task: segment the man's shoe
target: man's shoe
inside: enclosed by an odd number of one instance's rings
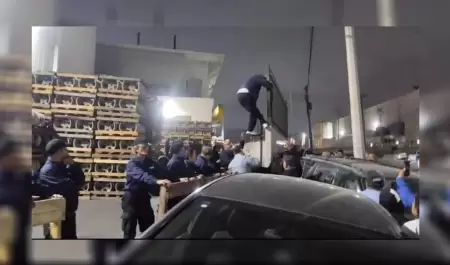
[[[249,135],[255,135],[253,136],[259,135],[259,133],[252,131],[246,131],[246,134]]]
[[[269,125],[267,123],[263,123],[262,126],[265,130]]]

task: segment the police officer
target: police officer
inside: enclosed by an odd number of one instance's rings
[[[257,106],[257,102],[262,85],[263,86],[270,91],[273,87],[272,83],[263,75],[259,74],[258,75],[254,75],[248,79],[248,81],[237,91],[237,95],[238,101],[242,107],[250,113],[250,116],[247,129],[246,134],[253,135],[259,134],[253,131],[256,125],[257,120],[259,120],[263,128],[266,128],[268,125],[266,121]]]
[[[158,180],[157,163],[153,161],[148,157],[149,151],[149,145],[147,141],[141,139],[137,139],[134,145],[134,148],[136,152],[136,156],[131,159],[127,164],[126,169],[126,181],[124,189],[124,195],[122,199],[122,228],[124,239],[134,239],[136,235],[136,228],[138,224],[140,232],[144,232],[149,227],[153,224],[155,219],[153,210],[151,204],[151,197],[150,192],[155,185],[163,185],[171,183],[166,179],[162,179]]]
[[[170,149],[171,157],[167,165],[168,177],[170,181],[175,182],[183,181],[187,181],[188,178],[192,177],[196,174],[189,165],[186,160],[186,146],[181,142],[177,141],[172,143],[172,145]]]
[[[213,154],[213,150],[212,147],[208,146],[203,146],[201,152],[201,154],[197,156],[195,163],[195,166],[197,173],[202,175],[206,177],[209,177],[213,175],[216,171],[215,167],[214,166],[210,160]]]
[[[75,163],[73,159],[67,151],[65,142],[60,139],[53,139],[46,144],[46,152],[48,155],[48,159],[39,171],[39,181],[41,185],[45,190],[48,196],[57,195],[62,195],[66,201],[66,206],[65,219],[62,223],[61,230],[61,239],[77,239],[76,226],[76,212],[78,208],[79,200],[79,190],[85,185],[85,176],[79,164]],[[49,239],[49,234],[45,236]]]
[[[30,236],[29,225],[31,218],[31,192],[30,188],[31,180],[23,171],[28,169],[24,163],[25,158],[20,153],[18,144],[5,134],[0,133],[0,207],[9,207],[17,217],[17,228],[15,236],[15,240],[11,248],[12,253],[10,263],[15,264],[23,263],[24,265],[28,260],[28,247]]]

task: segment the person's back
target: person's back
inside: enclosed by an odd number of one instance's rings
[[[370,188],[368,188],[364,190],[360,192],[360,193],[364,195],[370,199],[377,203],[379,203],[380,196],[380,192],[381,191]]]
[[[234,157],[230,163],[228,167],[228,168],[231,172],[236,174],[237,173],[239,174],[244,173],[248,173],[252,172],[253,168],[255,168],[259,165],[259,161],[255,158],[253,158],[242,153],[240,146],[236,146],[233,151],[234,151]]]
[[[248,89],[249,94],[250,94],[256,99],[258,99],[260,91],[263,85],[263,84],[267,83],[267,79],[264,75],[258,74],[252,76],[244,83],[243,87]]]
[[[380,194],[385,184],[385,182],[384,177],[379,174],[378,172],[374,171],[368,171],[366,175],[367,175],[367,179],[366,180],[367,184],[367,188],[364,190],[360,192],[362,194],[377,203],[380,203]]]

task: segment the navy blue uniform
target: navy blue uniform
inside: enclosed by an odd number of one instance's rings
[[[168,175],[167,179],[173,182],[179,182],[181,178],[187,178],[194,177],[195,175],[194,165],[190,162],[190,163],[183,157],[178,157],[180,156],[173,155],[169,161],[167,165],[167,169]],[[167,208],[170,209],[175,206],[179,202],[185,198],[182,196],[169,199],[167,204]]]
[[[169,161],[167,165],[168,179],[169,180],[173,182],[179,182],[181,177],[182,178],[187,178],[195,176],[195,172],[194,172],[192,167],[186,162],[185,158],[176,156],[177,155],[173,155],[171,159]]]
[[[28,174],[22,177],[15,176],[12,172],[7,172],[0,169],[0,207],[3,206],[10,207],[16,215],[18,219],[16,234],[16,239],[11,249],[13,251],[11,264],[25,263],[27,261],[28,253],[28,245],[30,241],[30,232],[29,230],[30,226],[31,214],[32,198],[31,200],[32,193],[31,176]]]
[[[226,168],[228,168],[228,166],[231,161],[234,157],[234,155],[233,150],[222,150],[220,154],[220,166]]]
[[[256,125],[257,119],[262,124],[266,123],[264,118],[260,111],[257,107],[257,101],[262,85],[268,89],[272,89],[272,85],[270,81],[263,75],[254,75],[237,91],[237,95],[238,101],[242,107],[250,113],[249,124],[248,122],[247,132],[252,132]]]
[[[215,173],[215,169],[213,164],[204,157],[200,155],[196,157],[195,165],[197,173],[202,175],[207,176],[205,177],[211,176]]]
[[[257,74],[259,75],[253,75],[243,86],[243,87],[248,89],[250,95],[256,100],[259,98],[259,94],[262,87],[263,86],[271,90],[272,86],[272,85],[264,75],[263,75]]]
[[[159,168],[157,163],[146,157],[134,157],[127,163],[126,170],[126,181],[124,189],[124,195],[122,199],[122,230],[124,234],[124,239],[134,239],[136,235],[136,228],[139,224],[139,230],[143,232],[152,225],[155,219],[153,210],[151,204],[151,197],[150,192],[157,186],[158,172]]]
[[[39,171],[39,178],[38,180],[40,185],[44,190],[46,195],[49,196],[57,194],[62,195],[66,201],[66,214],[65,219],[62,223],[61,234],[62,239],[77,239],[76,230],[76,212],[78,208],[79,200],[79,190],[85,185],[85,176],[81,168],[78,164],[67,165],[63,163],[53,161],[49,158]]]

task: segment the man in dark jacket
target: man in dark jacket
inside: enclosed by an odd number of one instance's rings
[[[191,167],[190,163],[187,162],[186,157],[186,152],[185,145],[181,142],[178,141],[173,143],[170,149],[172,156],[168,162],[167,167],[168,179],[173,182],[181,182],[179,181],[186,182],[191,178],[195,176],[194,167]],[[170,198],[167,204],[167,208],[170,209],[173,207],[185,197],[181,196],[180,197]]]
[[[189,178],[194,176],[195,174],[191,168],[186,161],[186,150],[182,142],[176,142],[173,143],[170,149],[172,155],[167,165],[168,179],[173,182],[185,181]]]
[[[215,170],[214,166],[211,162],[210,159],[213,153],[212,150],[213,149],[209,146],[203,146],[202,149],[201,154],[197,156],[195,163],[195,165],[197,173],[202,175],[206,177],[212,176],[215,172]]]
[[[85,185],[85,176],[79,164],[75,163],[72,157],[69,155],[64,141],[60,139],[54,139],[49,141],[46,147],[46,152],[48,155],[48,159],[39,171],[39,182],[45,190],[45,192],[48,196],[60,194],[66,199],[66,208],[65,219],[62,223],[61,232],[62,239],[77,239],[76,228],[76,212],[78,208],[79,198],[79,190]]]
[[[257,106],[257,102],[261,88],[264,86],[266,89],[271,90],[273,86],[271,82],[263,75],[257,74],[249,78],[245,83],[237,92],[237,97],[240,104],[245,110],[249,112],[250,116],[247,129],[246,134],[252,135],[256,135],[260,133],[253,132],[258,119],[262,127],[266,128],[268,125],[266,121]]]
[[[128,161],[126,168],[126,181],[124,189],[124,195],[122,199],[122,230],[124,235],[124,239],[134,239],[136,235],[136,228],[139,224],[139,230],[143,232],[154,223],[154,212],[151,206],[151,199],[150,192],[154,186],[167,184],[171,181],[164,179],[158,180],[158,163],[148,158],[149,148],[148,144],[145,140],[137,139],[134,145],[137,155]]]
[[[18,144],[4,134],[0,134],[0,207],[7,207],[13,211],[17,220],[17,227],[14,242],[10,249],[12,251],[11,256],[10,264],[27,264],[29,254],[30,232],[31,208],[32,204],[31,197],[32,193],[31,184],[31,175],[26,173],[27,167],[24,162],[26,158],[20,155],[18,151]]]
[[[397,191],[398,187],[395,181],[388,183],[383,188],[380,193],[379,198],[379,202],[381,206],[382,206],[396,219],[401,227],[406,221],[408,221],[405,215],[405,207],[402,201],[400,196]]]
[[[224,142],[223,147],[224,147],[222,151],[220,153],[220,166],[223,168],[228,168],[229,163],[231,162],[234,157],[233,148],[232,142],[228,139],[227,138]]]
[[[297,164],[296,159],[293,155],[289,154],[284,154],[282,160],[284,170],[283,175],[295,177],[300,177],[300,175],[297,169]]]

